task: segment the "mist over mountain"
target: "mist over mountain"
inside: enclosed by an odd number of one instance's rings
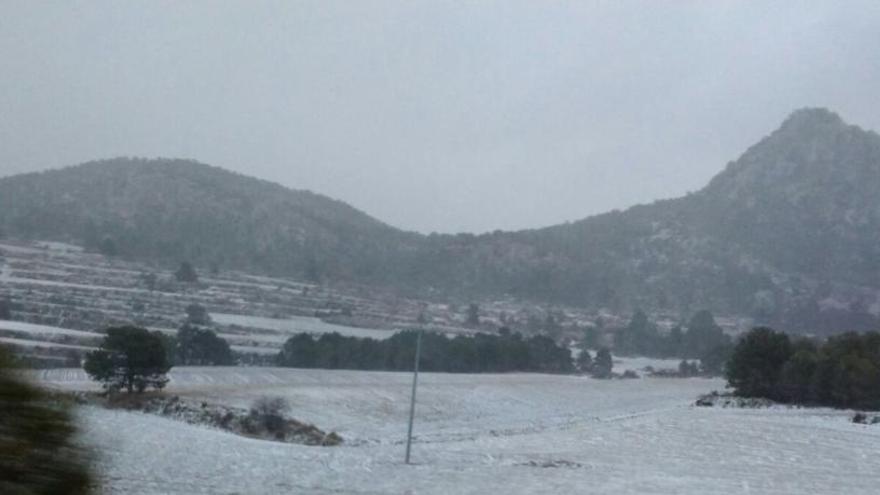
[[[752,317],[757,321],[803,331],[823,331],[842,325],[853,330],[875,325],[880,307],[880,135],[844,123],[837,115],[825,109],[802,109],[795,112],[776,130],[732,162],[703,189],[687,196],[590,217],[576,222],[527,231],[425,236],[395,229],[343,203],[306,191],[298,191],[194,162],[178,160],[111,159],[48,172],[19,175],[0,180],[0,229],[6,236],[72,241],[109,254],[172,264],[186,259],[201,267],[234,268],[339,283],[373,284],[410,294],[435,294],[464,299],[510,296],[537,301],[626,310],[635,308],[687,312],[702,308]]]
[[[62,239],[79,243],[92,250],[104,250],[120,256],[171,263],[189,260],[203,268],[213,266],[339,280],[385,280],[381,269],[392,261],[397,252],[414,248],[420,237],[392,228],[339,201],[307,191],[294,191],[276,184],[187,160],[116,158],[51,171],[26,174],[0,179],[0,225],[7,234],[25,238]]]

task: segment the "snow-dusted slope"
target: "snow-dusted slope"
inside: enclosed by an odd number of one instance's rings
[[[310,370],[181,368],[175,371],[169,392],[240,405],[262,395],[282,395],[291,402],[293,415],[327,429],[338,429],[349,442],[345,446],[332,448],[303,447],[247,439],[154,416],[89,408],[82,410],[86,436],[102,451],[102,478],[114,493],[234,493],[435,494],[466,493],[761,494],[874,494],[880,481],[880,459],[876,454],[880,427],[852,425],[846,412],[795,409],[735,410],[694,408],[690,405],[697,394],[723,386],[716,380],[649,379],[602,381],[581,377],[521,374],[499,375],[424,374],[420,384],[413,467],[402,465],[409,380],[409,374]],[[85,384],[77,371],[46,371],[41,378],[51,385],[78,388]]]

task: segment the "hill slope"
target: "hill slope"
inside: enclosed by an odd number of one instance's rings
[[[356,279],[384,279],[383,268],[418,241],[418,236],[394,229],[343,203],[306,191],[294,191],[272,183],[244,176],[195,162],[179,160],[147,160],[119,158],[80,165],[59,170],[15,176],[0,180],[0,229],[19,237],[71,240],[96,250],[103,247],[125,256],[171,262],[190,260],[204,267],[211,264],[268,272],[304,275],[313,278]]]
[[[464,286],[491,292],[504,291],[531,298],[626,309],[635,307],[689,311],[701,308],[755,317],[758,321],[794,329],[867,328],[878,325],[880,274],[880,146],[880,135],[844,123],[838,116],[824,109],[805,109],[794,112],[780,127],[730,164],[702,190],[688,196],[591,217],[575,223],[522,232],[444,239],[433,244],[438,251],[455,254],[436,279],[456,280]]]
[[[409,292],[440,292],[463,298],[509,295],[540,301],[626,309],[637,307],[687,312],[702,308],[754,317],[760,321],[796,329],[859,328],[876,325],[880,304],[880,135],[844,123],[838,116],[824,109],[805,109],[794,112],[778,129],[752,147],[697,193],[542,229],[480,235],[420,235],[396,230],[338,201],[187,161],[116,159],[0,180],[0,229],[13,236],[80,241],[95,249],[118,250],[122,255],[173,263],[187,258],[205,267],[209,264],[325,280],[377,284]]]

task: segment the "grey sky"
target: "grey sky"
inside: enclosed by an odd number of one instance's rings
[[[427,232],[479,231],[543,226],[695,190],[799,106],[828,106],[851,123],[880,130],[880,1],[781,2],[547,2],[333,1],[295,2],[0,1],[0,176],[122,155],[191,158],[343,200],[395,226]]]

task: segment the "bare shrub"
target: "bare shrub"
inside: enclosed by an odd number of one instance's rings
[[[256,425],[268,432],[276,434],[283,434],[286,423],[285,415],[291,409],[289,404],[283,397],[268,397],[264,396],[255,400],[251,406],[249,416]]]

